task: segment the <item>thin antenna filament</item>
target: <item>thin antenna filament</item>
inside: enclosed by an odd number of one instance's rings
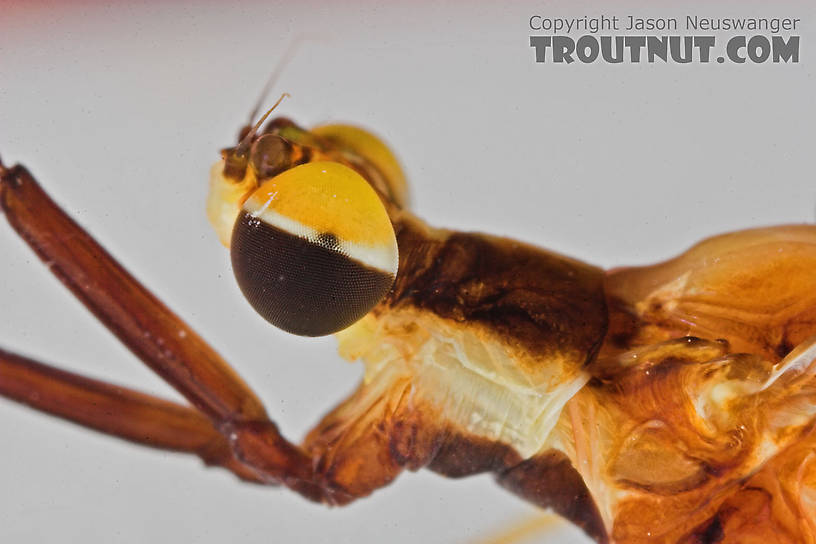
[[[283,71],[295,55],[304,38],[302,34],[293,39],[289,44],[286,50],[275,67],[263,88],[255,105],[249,116],[247,124],[251,124],[267,97],[272,88],[275,84]]]
[[[251,143],[253,138],[261,126],[268,117],[286,97],[291,97],[290,93],[282,93],[278,100],[276,102],[260,119],[239,143],[235,150],[235,156],[243,156],[247,151]]]

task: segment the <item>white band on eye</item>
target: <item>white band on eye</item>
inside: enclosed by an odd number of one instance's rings
[[[372,246],[351,242],[338,237],[336,247],[329,248],[347,256],[367,266],[388,274],[396,275],[398,264],[398,253],[395,245],[384,245]],[[251,198],[243,204],[243,209],[253,217],[275,227],[316,244],[321,244],[321,237],[326,234],[277,212],[270,206],[274,198],[270,198],[261,205],[255,199]]]

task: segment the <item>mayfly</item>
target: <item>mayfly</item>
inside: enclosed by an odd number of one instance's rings
[[[286,440],[248,385],[206,342],[133,277],[50,199],[24,166],[0,166],[0,205],[11,226],[90,311],[129,349],[190,402],[186,406],[93,380],[7,351],[0,352],[0,395],[88,427],[140,444],[193,454],[250,482],[284,486],[310,500],[342,506],[392,482],[404,470],[428,469],[450,477],[492,472],[501,486],[572,521],[598,542],[743,542],[757,540],[800,542],[814,538],[814,363],[816,348],[816,226],[794,225],[749,230],[708,238],[672,260],[656,265],[606,271],[574,259],[507,238],[433,228],[409,211],[406,180],[393,153],[369,131],[347,125],[326,125],[308,129],[280,116],[242,131],[236,145],[223,151],[211,174],[208,216],[219,238],[230,250],[235,276],[249,303],[273,325],[301,335],[337,334],[341,356],[364,363],[366,372],[358,389],[323,418],[299,445]]]

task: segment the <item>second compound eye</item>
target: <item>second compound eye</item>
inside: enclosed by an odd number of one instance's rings
[[[277,175],[288,169],[292,166],[292,158],[293,150],[291,144],[279,136],[272,134],[264,134],[252,145],[250,156],[250,162],[255,172],[258,179],[268,179]]]
[[[397,272],[398,256],[395,234],[384,206],[370,185],[356,172],[340,164],[331,162],[314,162],[295,167],[263,183],[245,202],[234,227],[230,249],[234,274],[244,295],[256,311],[273,325],[292,333],[307,336],[319,336],[334,333],[349,326],[369,312],[390,290]]]

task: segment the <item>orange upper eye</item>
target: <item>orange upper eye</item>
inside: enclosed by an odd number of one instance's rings
[[[393,283],[397,271],[398,255],[394,231],[382,202],[366,181],[353,170],[338,163],[322,161],[296,166],[263,183],[244,203],[234,227],[231,244],[231,256],[235,275],[241,289],[252,306],[268,321],[286,331],[307,336],[318,336],[332,333],[347,327],[362,317],[385,296]]]

